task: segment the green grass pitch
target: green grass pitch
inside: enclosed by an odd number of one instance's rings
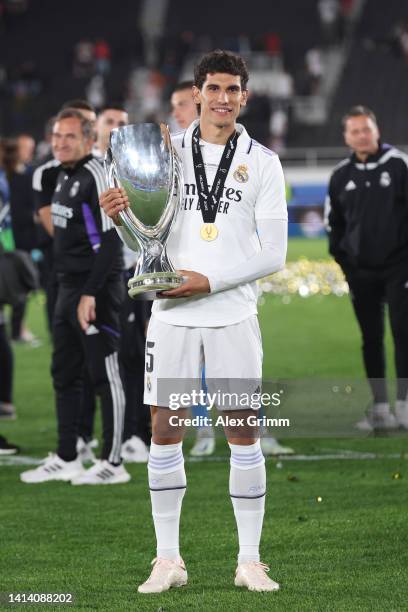
[[[253,594],[233,586],[237,545],[234,520],[228,493],[228,454],[224,440],[217,439],[217,461],[186,462],[188,489],[184,499],[181,526],[181,549],[189,572],[189,586],[160,595],[137,595],[136,586],[147,577],[154,552],[154,537],[146,479],[146,466],[130,465],[131,483],[104,488],[72,487],[67,483],[21,484],[17,475],[26,467],[0,464],[0,592],[75,593],[74,609],[117,611],[224,611],[249,612],[261,610],[304,611],[400,611],[408,609],[408,437],[320,438],[310,436],[285,440],[305,458],[296,461],[267,459],[268,489],[261,555],[271,568],[271,576],[282,584],[279,593]],[[352,380],[363,377],[358,332],[348,298],[331,296],[296,297],[286,305],[279,296],[268,296],[259,311],[264,345],[264,378],[319,380],[339,377]],[[18,420],[0,423],[0,432],[23,447],[23,456],[42,457],[55,446],[55,418],[49,370],[50,345],[45,328],[41,298],[36,295],[29,305],[29,325],[44,343],[38,348],[15,346],[16,371],[15,392]],[[325,241],[290,240],[289,257],[327,258]],[[392,349],[388,333],[386,344],[392,378]],[[365,405],[356,410],[355,419],[360,418]],[[49,610],[57,607],[36,605],[35,609]]]

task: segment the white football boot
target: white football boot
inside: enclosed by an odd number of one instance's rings
[[[367,412],[365,418],[355,424],[355,428],[364,431],[368,432],[376,430],[393,430],[398,428],[398,424],[394,415],[390,410],[390,404],[386,403],[374,403],[372,407]]]
[[[408,429],[408,400],[397,400],[395,404],[395,414],[396,420],[399,426],[404,429]]]
[[[266,591],[276,591],[280,588],[279,584],[267,576],[267,574],[270,570],[267,565],[259,561],[249,561],[247,562],[239,563],[236,570],[235,579],[235,586],[244,587],[251,591],[263,592]]]
[[[53,453],[49,453],[48,457],[36,468],[21,473],[20,476],[21,481],[25,483],[40,483],[48,481],[69,481],[73,478],[78,477],[85,472],[84,468],[81,461],[78,458],[73,461],[67,462],[63,460],[57,455]]]
[[[190,451],[190,456],[196,457],[209,456],[213,454],[215,450],[215,437],[213,429],[210,425],[207,427],[200,427],[197,432],[196,436],[196,440],[193,446]]]
[[[122,445],[121,452],[121,456],[124,462],[131,463],[147,463],[149,456],[149,450],[146,444],[139,437],[134,435],[129,439],[125,441]]]
[[[186,585],[188,577],[184,562],[181,558],[177,561],[161,558],[155,558],[152,562],[153,568],[149,578],[137,588],[139,593],[160,593],[168,590],[172,587],[180,587]]]
[[[98,460],[93,466],[77,477],[71,479],[71,485],[108,485],[126,483],[130,481],[131,477],[122,464],[117,466],[113,465],[106,460]]]

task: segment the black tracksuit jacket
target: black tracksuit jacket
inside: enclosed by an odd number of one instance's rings
[[[390,145],[380,144],[377,152],[367,158],[364,164],[354,155],[338,164],[331,176],[325,207],[325,221],[329,239],[329,251],[345,271],[355,268],[376,269],[384,269],[404,261],[408,261],[408,156]]]

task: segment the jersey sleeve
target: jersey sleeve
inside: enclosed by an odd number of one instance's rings
[[[285,264],[287,248],[287,240],[288,230],[287,221],[282,219],[260,219],[257,224],[257,229],[258,237],[260,242],[261,250],[252,257],[246,261],[225,271],[221,274],[210,274],[208,277],[211,293],[215,293],[227,290],[251,282],[269,275],[282,269]]]
[[[288,216],[286,200],[285,185],[284,177],[282,167],[278,155],[262,153],[264,157],[260,180],[261,182],[259,193],[255,205],[255,220],[268,219],[287,220]]]
[[[33,174],[32,184],[34,196],[34,201],[35,209],[38,210],[46,206],[50,206],[54,192],[56,187],[59,170],[59,166],[52,166],[42,165],[35,170]]]

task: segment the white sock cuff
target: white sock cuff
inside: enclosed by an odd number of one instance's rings
[[[148,467],[149,471],[164,474],[174,472],[184,467],[184,459],[182,449],[182,442],[176,444],[166,445],[159,445],[152,442],[150,448]]]
[[[243,470],[249,470],[264,464],[265,460],[261,450],[260,439],[257,439],[255,443],[250,445],[239,445],[228,443],[231,451],[230,463],[232,467]]]

